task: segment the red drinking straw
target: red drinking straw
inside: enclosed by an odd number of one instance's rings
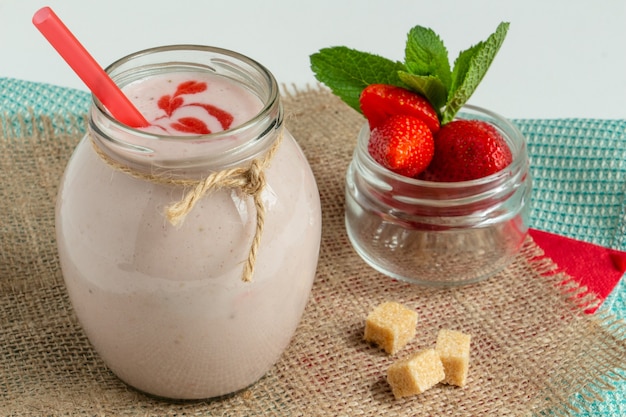
[[[34,14],[32,22],[93,93],[97,97],[117,121],[132,127],[145,127],[150,126],[148,122],[95,60],[81,44],[52,10],[48,7],[43,7]]]

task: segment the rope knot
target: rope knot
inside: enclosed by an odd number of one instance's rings
[[[241,188],[243,192],[249,195],[253,196],[261,192],[265,185],[265,176],[263,162],[257,159],[252,161],[250,166],[245,173],[245,184]]]

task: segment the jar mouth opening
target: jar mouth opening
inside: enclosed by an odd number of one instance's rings
[[[380,177],[397,184],[402,183],[408,187],[414,186],[421,189],[460,190],[488,185],[494,183],[498,183],[510,177],[527,163],[527,155],[526,142],[522,134],[516,126],[505,118],[494,112],[472,105],[465,105],[457,117],[462,119],[471,118],[484,120],[492,123],[501,134],[511,149],[512,161],[509,165],[497,172],[481,178],[471,180],[451,182],[438,182],[409,177],[394,172],[381,165],[369,154],[368,147],[370,132],[368,122],[364,123],[358,136],[357,150],[368,169],[374,172]]]
[[[142,129],[129,126],[116,120],[97,97],[92,95],[93,104],[98,109],[100,116],[104,118],[118,131],[124,132],[144,140],[153,140],[167,142],[190,143],[231,137],[245,131],[262,121],[272,117],[279,105],[279,87],[272,73],[264,66],[255,60],[244,55],[227,49],[217,47],[191,44],[175,44],[150,48],[138,51],[118,59],[104,69],[117,85],[121,87],[131,80],[129,74],[137,72],[139,67],[149,71],[151,66],[182,66],[226,76],[245,85],[249,88],[252,83],[245,81],[256,81],[257,88],[251,90],[262,102],[262,107],[256,115],[245,121],[227,129],[206,134],[194,134],[176,135],[148,132]],[[190,61],[178,58],[176,60],[158,59],[162,57],[167,58],[170,53],[190,53]],[[207,56],[201,64],[196,61],[198,54]],[[274,125],[265,130],[269,130],[278,127]],[[196,54],[192,61],[191,54]],[[138,68],[137,62],[142,63]]]

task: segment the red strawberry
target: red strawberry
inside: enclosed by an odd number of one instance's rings
[[[414,177],[425,169],[433,159],[434,145],[433,135],[427,125],[418,118],[406,115],[396,115],[390,117],[372,131],[368,145],[368,150],[373,159],[385,167],[396,173],[409,177]]]
[[[437,113],[430,103],[422,96],[400,87],[383,84],[369,84],[362,92],[360,96],[360,107],[370,126],[370,129],[373,130],[392,115],[401,114],[410,115],[422,120],[434,134],[439,130],[440,124]]]
[[[481,178],[496,173],[511,163],[512,155],[509,146],[494,126],[488,122],[477,120],[468,120],[458,119],[443,125],[435,138],[435,154],[431,163],[426,171],[420,177],[429,181],[452,182],[470,180]]]

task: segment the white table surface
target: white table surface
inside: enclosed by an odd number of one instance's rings
[[[11,77],[83,89],[87,89],[30,22],[36,9],[47,5],[52,7],[101,65],[105,66],[128,53],[158,45],[182,43],[206,44],[235,50],[259,61],[269,68],[280,83],[302,87],[316,84],[307,56],[323,47],[343,45],[401,60],[407,31],[416,24],[431,27],[442,36],[453,60],[459,51],[487,37],[501,21],[511,21],[511,26],[506,41],[484,80],[470,102],[496,111],[509,118],[548,118],[559,117],[626,118],[626,0],[327,0],[305,1],[288,0],[240,1],[184,0],[170,1],[148,0],[50,0],[46,2],[31,0],[0,0],[0,77]]]

